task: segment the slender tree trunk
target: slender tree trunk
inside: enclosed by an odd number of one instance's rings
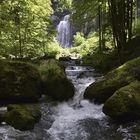
[[[111,18],[112,26],[113,36],[115,39],[117,43],[118,52],[120,63],[123,63],[124,57],[123,59],[125,49],[128,49],[126,48],[125,47],[128,40],[131,40],[132,36],[132,30],[133,14],[133,0],[110,0],[108,1],[111,14]]]
[[[100,4],[98,9],[99,21],[99,51],[101,54],[102,50],[102,29],[101,16],[101,6]]]
[[[24,57],[23,56],[22,51],[22,43],[21,30],[21,25],[20,21],[21,23],[20,18],[19,16],[19,23],[18,27],[19,35],[19,50],[20,58]]]
[[[128,35],[128,40],[131,40],[132,36],[132,31],[133,17],[133,9],[134,11],[133,6],[133,0],[130,0],[130,16],[129,20],[130,20],[129,24]]]

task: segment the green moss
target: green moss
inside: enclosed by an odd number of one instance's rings
[[[83,64],[86,65],[90,65],[94,67],[95,69],[100,71],[104,73],[105,73],[115,68],[119,65],[118,57],[116,51],[112,52],[106,53],[101,53],[95,52],[91,55],[84,56],[83,59]]]
[[[34,128],[35,122],[36,124],[39,120],[41,116],[40,108],[39,105],[33,104],[35,105],[31,105],[27,104],[29,105],[9,105],[8,107],[8,111],[5,115],[5,119],[6,123],[7,123],[17,129],[22,130],[29,130]]]
[[[74,93],[74,87],[70,80],[67,79],[64,68],[58,61],[52,59],[50,60],[44,61],[40,66],[39,71],[40,69],[40,73],[42,77],[42,79],[44,83],[44,94],[51,96],[52,98],[60,101],[64,100],[68,100],[69,98],[73,97]]]
[[[52,59],[50,60],[49,60],[42,62],[42,64],[40,66],[39,70],[43,80],[51,79],[49,80],[53,79],[51,80],[55,79],[59,79],[65,77],[65,74],[63,66],[57,61],[56,61]]]
[[[121,120],[126,120],[135,119],[139,118],[140,120],[140,83],[139,81],[135,81],[130,84],[124,87],[123,87],[115,92],[114,95],[109,98],[105,103],[103,108],[103,112],[107,115],[114,119]]]
[[[41,81],[39,73],[35,67],[29,64],[23,62],[15,61],[6,61],[0,60],[0,101],[3,102],[19,102],[24,101],[22,102],[33,101],[37,101],[40,96],[39,89],[40,85],[40,81]]]
[[[104,78],[98,81],[97,81],[89,86],[86,90],[84,97],[89,99],[93,99],[98,103],[104,103],[109,97],[113,95],[116,90],[122,87],[127,85],[131,82],[135,80],[140,80],[140,70],[139,72],[140,66],[140,57],[137,58],[126,63],[116,69],[113,70],[106,75],[105,76]]]

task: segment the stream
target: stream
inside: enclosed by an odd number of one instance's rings
[[[110,122],[108,118],[103,114],[102,109],[103,105],[96,105],[92,102],[83,99],[83,94],[87,86],[88,86],[97,79],[101,77],[101,75],[95,72],[93,68],[84,66],[80,66],[70,65],[72,66],[67,66],[66,71],[67,76],[73,83],[75,87],[75,96],[67,102],[57,103],[47,103],[42,100],[40,104],[41,105],[42,117],[39,123],[35,125],[35,128],[31,131],[22,131],[16,130],[12,127],[5,124],[0,125],[0,139],[3,140],[140,140],[140,122],[132,123],[121,125]]]

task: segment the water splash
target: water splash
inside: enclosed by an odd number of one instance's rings
[[[102,112],[102,105],[96,105],[88,101],[83,99],[83,94],[85,90],[88,85],[95,81],[95,78],[91,76],[94,70],[95,69],[88,69],[88,67],[75,66],[71,67],[67,67],[66,72],[69,79],[71,79],[74,85],[76,90],[74,98],[68,102],[61,103],[57,106],[56,106],[52,109],[54,113],[54,121],[50,129],[46,131],[49,133],[50,137],[51,140],[77,140],[75,139],[87,140],[89,136],[89,133],[84,130],[84,127],[82,127],[79,125],[79,121],[84,120],[91,118],[97,120],[95,119],[101,120],[103,119],[105,115]],[[77,78],[78,74],[82,74],[80,73],[90,73],[88,77],[87,74],[84,78],[84,76]]]
[[[83,100],[83,94],[86,87],[90,84],[95,81],[95,79],[99,76],[93,69],[89,67],[79,66],[72,66],[67,67],[66,71],[68,78],[72,80],[72,81],[75,86],[76,90],[74,98],[67,102],[60,103],[56,104],[51,104],[44,102],[41,103],[42,118],[39,123],[35,126],[34,130],[28,131],[21,131],[17,130],[10,126],[6,125],[0,125],[0,139],[5,140],[94,140],[140,140],[139,131],[140,133],[140,122],[132,123],[124,125],[120,125],[108,123],[107,119],[102,112],[102,105],[97,105],[87,100]],[[2,111],[6,109],[3,108]]]
[[[71,47],[71,27],[70,22],[69,18],[70,20],[70,15],[66,15],[63,19],[62,22],[61,20],[57,28],[58,33],[58,37],[57,37],[60,44],[63,48],[67,48]]]

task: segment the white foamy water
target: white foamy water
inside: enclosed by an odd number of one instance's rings
[[[49,134],[52,140],[63,140],[61,139],[68,140],[75,140],[77,136],[78,138],[79,136],[85,139],[82,140],[88,139],[87,138],[89,134],[81,127],[79,130],[79,124],[78,124],[80,120],[89,119],[89,118],[96,119],[100,120],[100,119],[104,118],[105,115],[102,112],[102,105],[96,105],[88,101],[83,99],[83,94],[87,86],[88,86],[96,80],[91,76],[94,70],[93,69],[89,69],[86,67],[76,66],[72,66],[74,67],[68,67],[66,70],[67,75],[69,79],[71,79],[76,89],[74,98],[68,102],[61,103],[57,106],[53,108],[53,112],[55,112],[54,116],[53,116],[55,121],[53,123],[50,129],[46,131],[49,133]],[[90,71],[91,75],[87,76],[83,76],[85,75],[83,74],[87,72],[88,74]],[[80,74],[82,76],[78,78],[77,78]]]
[[[60,44],[63,48],[66,48],[71,47],[71,28],[69,18],[70,20],[70,15],[66,15],[63,19],[64,20],[60,21],[60,23],[58,25],[57,29],[58,33],[58,37],[57,37]]]
[[[66,70],[67,75],[69,79],[71,79],[75,87],[75,95],[72,99],[67,102],[60,103],[56,104],[47,103],[45,102],[41,102],[42,117],[40,121],[33,130],[29,131],[21,131],[17,130],[10,126],[6,125],[0,125],[0,140],[140,140],[139,131],[140,133],[140,122],[132,123],[124,125],[109,124],[105,116],[102,112],[102,105],[96,105],[92,102],[83,99],[83,94],[87,86],[88,86],[98,78],[99,74],[98,74],[90,67],[73,66],[69,66]],[[1,108],[0,111],[2,112],[6,110],[6,108]]]

